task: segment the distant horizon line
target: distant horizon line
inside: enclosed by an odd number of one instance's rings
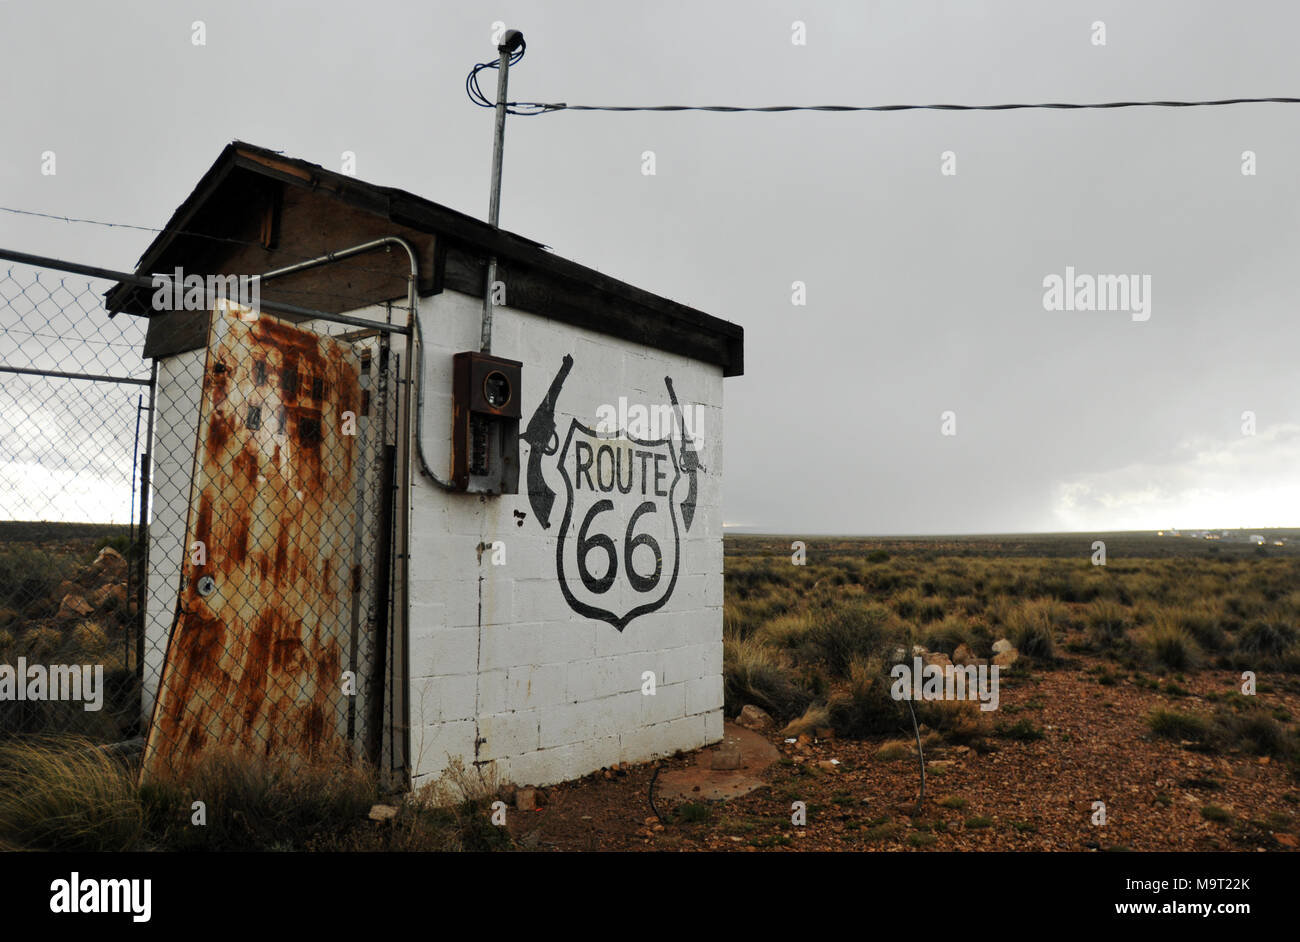
[[[1300,533],[1300,525],[1290,526],[1283,525],[1264,527],[1174,527],[1162,529],[1149,528],[1110,530],[1036,530],[1014,531],[952,531],[873,533],[862,532],[767,529],[745,524],[731,524],[723,523],[723,531],[744,532],[751,535],[786,536],[852,537],[886,539],[952,537],[982,537],[1088,535],[1133,534],[1158,535],[1183,534],[1197,532],[1213,533],[1234,532],[1264,534],[1282,531]]]

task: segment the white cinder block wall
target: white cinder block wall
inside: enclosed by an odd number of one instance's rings
[[[611,624],[578,615],[567,603],[557,577],[556,546],[566,498],[552,456],[545,460],[556,497],[549,530],[535,521],[522,472],[519,495],[485,496],[448,493],[416,473],[412,523],[410,669],[411,764],[414,785],[434,780],[454,757],[493,765],[502,781],[542,785],[570,779],[617,762],[644,760],[718,741],[722,736],[722,584],[721,451],[723,369],[505,307],[494,312],[493,354],[523,362],[522,432],[567,353],[575,361],[556,404],[556,426],[562,444],[572,416],[594,429],[599,405],[617,406],[620,396],[647,405],[669,403],[663,377],[670,376],[683,409],[699,407],[699,499],[690,532],[681,532],[679,576],[664,607],[632,619],[621,632]],[[481,300],[449,290],[422,302],[426,380],[423,435],[426,457],[437,474],[449,473],[452,355],[479,346]],[[601,516],[601,530],[618,538],[627,522]],[[505,546],[506,565],[493,565],[490,546],[499,541]],[[643,695],[643,674],[655,675],[655,695]],[[521,442],[520,457],[525,469],[529,445]]]
[[[142,722],[147,724],[151,715],[177,605],[189,505],[206,350],[199,349],[159,359],[152,454],[150,538],[142,693]]]

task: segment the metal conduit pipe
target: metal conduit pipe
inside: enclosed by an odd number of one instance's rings
[[[418,307],[418,263],[416,254],[410,243],[400,237],[390,236],[374,240],[265,273],[261,277],[263,281],[316,267],[386,246],[399,245],[407,252],[410,265],[408,280],[408,297],[410,334],[413,338],[412,350],[408,351],[407,374],[408,394],[413,384],[415,389],[415,451],[420,467],[421,474],[448,491],[459,491],[452,483],[442,480],[431,469],[424,453],[422,427],[425,381],[422,328]],[[418,383],[412,384],[412,371],[416,358],[419,362]]]

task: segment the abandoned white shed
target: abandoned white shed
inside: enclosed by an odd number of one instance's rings
[[[455,762],[493,766],[502,780],[542,785],[716,741],[722,736],[722,378],[742,373],[741,328],[557,257],[539,244],[420,198],[238,142],[227,147],[140,260],[137,274],[166,273],[179,285],[196,276],[261,276],[247,305],[212,301],[211,296],[121,284],[108,293],[109,310],[149,317],[145,352],[156,366],[145,652],[146,774],[187,764],[217,746],[318,757],[342,748],[381,764],[399,784],[427,782]],[[483,304],[487,258],[498,259],[495,304]]]

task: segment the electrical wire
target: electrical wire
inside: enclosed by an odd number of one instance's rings
[[[665,826],[669,823],[660,812],[654,800],[654,791],[656,782],[662,769],[662,763],[657,764],[648,786],[648,800],[651,809],[660,822]]]
[[[715,105],[668,105],[646,106],[579,105],[565,103],[507,102],[507,112],[511,114],[532,115],[560,111],[613,112],[673,112],[696,111],[728,113],[771,113],[809,111],[824,112],[886,112],[924,110],[951,111],[999,111],[1029,109],[1048,109],[1071,110],[1149,107],[1183,108],[1190,107],[1209,107],[1263,103],[1300,104],[1300,97],[1265,97],[1261,98],[1237,98],[1214,100],[1161,100],[1084,103],[1053,102],[1035,103],[1014,103],[982,105],[948,104],[899,104],[866,106],[846,105],[787,105],[758,107]],[[479,93],[481,100],[474,101],[482,107],[495,107]],[[474,77],[485,65],[475,67]]]
[[[479,74],[488,69],[500,69],[500,58],[476,64],[471,70],[466,79],[466,92],[471,102],[480,107],[492,109],[496,108],[496,102],[488,98],[479,85]],[[543,113],[547,110],[553,110],[555,106],[524,102],[506,102],[506,112],[510,114],[527,115]],[[527,46],[520,38],[521,47],[509,55],[508,65],[513,66],[523,58]]]

